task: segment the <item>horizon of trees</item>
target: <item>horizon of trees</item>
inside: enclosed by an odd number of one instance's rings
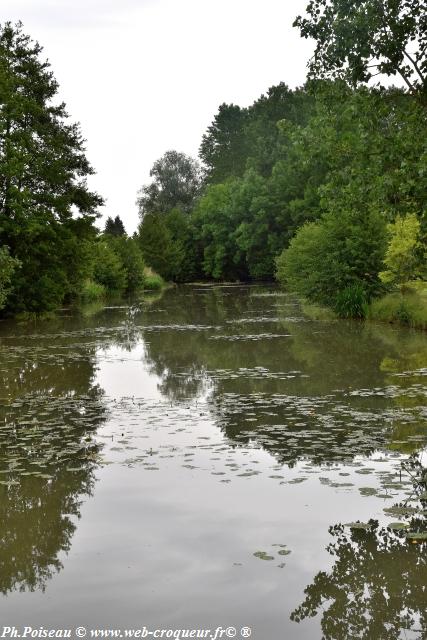
[[[194,193],[192,207],[184,210],[176,197],[165,197],[161,208],[152,207],[146,219],[140,209],[139,240],[149,263],[167,278],[179,282],[202,278],[217,280],[271,280],[277,277],[283,284],[312,301],[332,307],[341,316],[364,317],[369,301],[388,292],[405,290],[406,281],[426,277],[426,241],[427,109],[427,8],[418,0],[366,0],[359,6],[350,6],[346,0],[315,0],[306,6],[307,17],[297,17],[294,23],[303,37],[317,40],[306,84],[293,90],[284,83],[274,86],[248,107],[222,103],[200,144],[199,157],[205,170],[202,190]],[[402,78],[405,88],[367,84],[377,75]]]
[[[41,60],[42,48],[23,32],[21,23],[0,25],[0,306],[4,313],[44,312],[79,299],[94,299],[111,291],[131,293],[143,284],[145,263],[170,282],[202,280],[278,280],[311,301],[332,306],[340,315],[362,316],[367,302],[387,291],[404,290],[406,280],[425,277],[427,138],[427,57],[426,40],[427,10],[419,0],[364,0],[362,7],[350,7],[345,0],[316,0],[307,5],[307,15],[294,20],[303,37],[313,37],[317,44],[305,85],[291,89],[283,82],[271,87],[248,107],[222,103],[202,138],[198,160],[171,149],[154,163],[149,182],[138,191],[139,229],[130,239],[119,216],[107,218],[102,233],[95,226],[103,198],[89,190],[85,179],[94,172],[85,155],[85,144],[78,126],[69,122],[64,104],[57,104],[58,85],[47,62]],[[404,88],[368,84],[376,74],[403,78]]]

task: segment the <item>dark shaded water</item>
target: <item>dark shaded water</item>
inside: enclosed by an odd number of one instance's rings
[[[381,326],[310,320],[294,299],[269,287],[181,287],[132,307],[123,306],[35,325],[1,325],[0,330],[0,592],[0,625],[44,627],[126,629],[147,627],[164,629],[236,627],[250,626],[255,640],[314,638],[427,638],[427,543],[406,532],[425,531],[427,496],[401,464],[416,452],[422,458],[427,439],[427,335]],[[366,529],[335,525],[371,519],[379,522]]]

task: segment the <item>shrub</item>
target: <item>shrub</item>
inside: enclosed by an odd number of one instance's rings
[[[366,314],[367,298],[365,290],[362,284],[358,283],[355,283],[338,292],[335,301],[334,308],[339,317],[344,318],[364,318]]]
[[[387,284],[398,285],[402,288],[407,281],[417,276],[420,268],[418,252],[420,244],[420,222],[415,214],[409,214],[404,217],[398,216],[395,222],[387,225],[389,237],[389,242],[385,256],[384,263],[387,269],[379,274],[382,281]]]
[[[148,290],[157,291],[161,289],[166,285],[162,277],[153,271],[149,268],[145,268],[144,275],[144,289]]]
[[[126,276],[126,284],[125,289],[127,293],[132,293],[144,286],[144,271],[145,265],[141,250],[137,241],[133,238],[123,236],[119,237],[110,237],[109,244],[120,259]]]
[[[105,241],[101,241],[94,244],[93,257],[93,280],[99,284],[103,285],[108,292],[112,292],[119,293],[125,290],[127,282],[126,273],[121,260],[110,244]]]
[[[382,287],[378,274],[382,266],[386,242],[384,217],[376,211],[363,212],[356,210],[330,213],[324,215],[322,219],[314,223],[309,223],[300,228],[285,251],[277,259],[277,277],[280,282],[310,301],[333,308],[346,317],[350,317],[353,313],[358,317],[362,316],[364,303],[379,293]]]
[[[106,291],[105,286],[90,279],[87,279],[84,283],[80,296],[83,303],[90,303],[98,301],[103,299],[106,295]]]

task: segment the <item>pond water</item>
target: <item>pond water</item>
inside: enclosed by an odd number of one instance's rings
[[[271,286],[182,286],[133,304],[72,315],[67,311],[55,320],[31,324],[0,324],[0,626],[64,628],[110,629],[163,629],[211,629],[235,627],[238,639],[250,626],[254,640],[333,638],[427,638],[427,543],[424,539],[427,499],[413,455],[422,461],[427,441],[427,335],[403,329],[353,322],[312,320],[294,298]]]

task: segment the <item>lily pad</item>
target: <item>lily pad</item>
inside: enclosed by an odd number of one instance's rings
[[[348,527],[353,530],[363,530],[367,531],[371,530],[371,525],[368,523],[360,522],[359,521],[355,522],[345,523],[344,526]]]
[[[269,561],[274,560],[274,557],[269,555],[264,551],[258,551],[253,554],[253,555],[258,558],[262,560],[267,560]]]
[[[373,487],[361,487],[360,486],[359,491],[362,496],[373,496],[377,494],[377,489]]]
[[[386,526],[390,529],[395,530],[400,530],[407,529],[410,525],[407,523],[397,522],[393,522],[389,524]]]
[[[406,535],[406,539],[416,542],[419,541],[427,541],[427,532],[408,532]]]

